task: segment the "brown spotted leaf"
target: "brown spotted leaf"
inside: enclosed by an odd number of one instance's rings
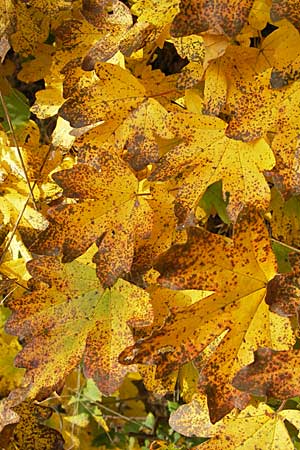
[[[288,19],[297,29],[300,29],[299,8],[299,4],[297,0],[273,0],[271,10],[271,19],[276,22],[284,18]]]
[[[125,118],[131,110],[135,109],[145,99],[145,88],[129,71],[118,66],[108,63],[97,63],[95,69],[98,79],[93,83],[76,91],[62,106],[59,111],[59,115],[70,122],[73,127],[82,127],[102,120],[115,119],[118,117]]]
[[[272,212],[272,218],[270,224],[272,232],[272,237],[279,241],[280,241],[293,247],[300,248],[300,196],[293,196],[286,200],[284,200],[275,187],[271,192],[271,198],[270,209]]]
[[[237,373],[233,380],[233,385],[237,388],[257,396],[274,397],[283,400],[300,394],[299,378],[300,370],[300,350],[276,351],[269,348],[259,348],[255,353],[254,362],[243,368]]]
[[[264,300],[268,281],[273,278],[276,272],[276,265],[263,221],[256,214],[238,223],[233,241],[197,228],[190,228],[188,232],[189,239],[186,244],[174,246],[159,258],[156,267],[161,274],[159,281],[163,286],[173,289],[201,289],[215,291],[212,295],[184,309],[175,309],[166,320],[163,326],[155,330],[150,337],[137,341],[134,346],[125,350],[121,355],[122,362],[129,363],[136,362],[157,365],[157,371],[161,374],[174,370],[181,364],[195,357],[211,342],[225,330],[229,330],[203,369],[201,375],[201,387],[207,391],[211,420],[215,422],[229,412],[234,406],[244,407],[248,397],[241,396],[231,384],[231,380],[235,373],[252,358],[252,351],[264,342],[276,348],[289,348],[294,342],[291,328],[287,320],[270,313]]]
[[[247,142],[251,141],[260,137],[265,136],[267,132],[272,130],[275,124],[277,116],[277,109],[280,102],[283,98],[283,91],[272,89],[270,84],[271,72],[270,68],[247,82],[241,91],[237,90],[232,93],[231,102],[235,102],[235,111],[229,123],[226,134],[229,137]]]
[[[62,51],[62,55],[70,61],[79,58],[84,70],[92,70],[96,62],[105,61],[111,58],[119,49],[120,42],[128,29],[132,24],[132,17],[128,8],[125,4],[117,0],[111,1],[103,0],[97,1],[84,1],[82,10],[80,16],[77,12],[76,18],[65,21],[55,30],[55,34],[58,41],[58,46]]]
[[[103,149],[94,165],[101,164],[97,168],[88,164],[79,164],[70,169],[59,172],[53,175],[54,180],[63,188],[64,196],[79,199],[78,203],[66,204],[59,205],[48,210],[50,226],[41,234],[32,249],[35,253],[50,255],[63,255],[63,262],[69,262],[85,252],[96,241],[100,249],[94,258],[97,263],[97,273],[104,286],[111,286],[119,276],[130,271],[136,238],[146,238],[151,230],[151,210],[147,202],[139,192],[139,183],[126,164],[113,153]]]
[[[193,34],[198,34],[205,31],[210,31],[214,34],[224,34],[232,38],[239,33],[246,22],[254,0],[245,0],[241,1],[233,0],[219,0],[215,1],[211,0],[181,0],[180,5],[180,12],[175,18],[171,27],[171,34],[175,36],[183,36]]]
[[[285,421],[288,420],[298,429],[300,424],[300,415],[299,411],[291,410],[284,410],[277,413],[266,404],[260,403],[257,407],[250,405],[244,410],[235,415],[228,416],[221,422],[216,425],[216,429],[213,437],[209,440],[198,446],[194,447],[194,450],[225,450],[248,449],[254,450],[266,449],[270,450],[281,449],[292,450],[295,448],[292,439],[289,434]],[[203,428],[201,423],[199,423],[199,431]]]
[[[118,355],[125,346],[133,342],[132,335],[129,326],[148,325],[151,319],[151,309],[147,293],[125,281],[119,280],[112,289],[103,290],[92,266],[76,261],[65,264],[60,263],[55,257],[40,257],[28,263],[28,269],[32,276],[31,283],[33,291],[21,298],[9,301],[8,305],[13,312],[6,325],[7,332],[18,336],[24,340],[25,346],[15,359],[16,365],[27,369],[23,385],[29,387],[29,397],[46,398],[51,391],[60,387],[69,373],[83,360],[85,376],[93,378],[102,392],[109,394],[117,389],[128,369],[118,363]]]
[[[19,422],[15,425],[9,425],[3,429],[0,435],[0,447],[9,450],[15,450],[16,448],[20,450],[36,449],[51,450],[64,450],[64,440],[58,431],[42,423],[50,418],[53,412],[50,408],[35,404],[27,401],[13,408],[14,412],[19,416]]]
[[[116,139],[115,144],[119,149],[124,151],[123,159],[129,163],[133,169],[138,170],[144,169],[147,165],[158,161],[159,157],[159,146],[156,138],[170,139],[174,136],[168,130],[166,126],[167,112],[158,102],[151,98],[146,100],[135,110],[129,115],[116,131]]]
[[[276,160],[276,165],[272,171],[274,182],[277,188],[285,199],[292,195],[300,195],[300,161],[299,157],[300,149],[300,141],[299,134],[300,128],[299,124],[300,112],[299,104],[300,94],[300,81],[296,81],[288,86],[284,92],[284,98],[280,105],[275,129],[276,133],[272,143],[272,147]]]
[[[230,218],[235,221],[242,208],[250,205],[260,209],[265,209],[269,203],[270,193],[267,183],[262,172],[274,166],[275,160],[270,148],[266,142],[262,139],[252,143],[246,143],[228,138],[225,134],[226,123],[220,119],[214,117],[202,116],[198,114],[177,112],[169,114],[167,125],[171,132],[183,141],[161,158],[149,180],[165,180],[179,174],[183,174],[182,182],[179,178],[179,189],[176,199],[176,214],[181,222],[187,220],[190,212],[194,210],[207,187],[214,182],[222,180],[223,193],[230,192],[228,211]]]
[[[294,254],[290,256],[290,261],[292,258],[293,268],[291,272],[276,275],[270,282],[267,289],[266,302],[270,307],[270,310],[280,315],[287,317],[291,317],[296,315],[299,319],[300,297],[300,254]]]

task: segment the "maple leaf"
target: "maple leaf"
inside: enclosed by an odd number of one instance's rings
[[[19,416],[19,420],[16,425],[5,427],[0,434],[0,446],[5,445],[6,450],[13,450],[17,448],[23,449],[28,448],[38,448],[46,450],[64,450],[64,441],[61,435],[58,431],[43,424],[42,422],[50,418],[52,414],[52,409],[36,404],[32,404],[29,402],[24,402],[12,409]]]
[[[168,249],[171,245],[177,241],[176,236],[176,217],[174,213],[174,197],[171,192],[171,186],[166,183],[157,183],[151,187],[151,199],[149,199],[149,204],[153,212],[153,226],[148,240],[140,240],[137,243],[132,269],[132,273],[141,274],[151,268],[156,258],[162,253]]]
[[[269,348],[259,348],[254,354],[254,362],[243,368],[239,371],[233,379],[233,385],[239,389],[250,393],[257,396],[275,397],[284,400],[299,395],[300,391],[299,384],[299,350],[276,351]]]
[[[94,268],[77,261],[63,265],[54,257],[45,256],[31,261],[27,266],[32,277],[31,282],[34,291],[21,298],[7,301],[13,312],[6,325],[6,331],[24,338],[25,346],[16,358],[16,365],[27,369],[23,385],[29,388],[30,398],[43,398],[63,383],[65,378],[83,357],[85,375],[93,378],[103,393],[111,393],[116,390],[128,370],[119,364],[117,359],[120,352],[132,339],[131,332],[128,323],[135,326],[148,323],[151,319],[151,309],[146,292],[120,279],[111,290],[103,290],[96,275]]]
[[[291,197],[285,201],[277,190],[274,187],[271,192],[271,196],[270,211],[272,211],[272,218],[270,223],[272,231],[272,236],[279,241],[294,247],[300,247],[300,197],[298,196]]]
[[[138,16],[138,21],[152,24],[158,27],[161,27],[171,23],[173,19],[179,11],[179,6],[180,0],[162,0],[164,1],[156,0],[134,0],[131,10],[134,15]]]
[[[270,23],[271,22],[270,15],[270,10],[271,0],[255,0],[254,2],[248,18],[249,23],[253,28],[257,30],[261,30],[265,28],[266,27],[268,22]]]
[[[272,142],[272,147],[276,160],[276,166],[271,172],[276,186],[284,198],[287,198],[291,195],[296,195],[300,193],[299,182],[300,182],[299,167],[299,119],[300,115],[299,104],[299,95],[300,81],[295,81],[292,85],[287,87],[284,92],[284,97],[278,110],[276,125],[276,134]]]
[[[175,36],[181,36],[193,34],[198,34],[205,31],[210,31],[214,34],[224,34],[232,38],[239,33],[247,19],[250,11],[253,4],[254,0],[246,0],[240,1],[232,0],[228,1],[222,0],[213,1],[181,0],[180,7],[180,12],[175,18],[171,27],[171,34]]]
[[[14,5],[16,16],[16,30],[10,37],[11,44],[15,52],[21,53],[24,57],[33,54],[38,44],[42,43],[48,38],[49,30],[50,20],[42,11],[35,8],[27,8],[23,2],[17,2],[15,6]]]
[[[14,366],[13,361],[17,353],[20,351],[21,347],[16,338],[8,335],[4,331],[4,326],[5,322],[8,317],[8,311],[1,308],[0,311],[0,347],[1,351],[0,362],[0,394],[1,398],[9,395],[10,391],[20,386],[23,374],[23,370],[17,369]],[[6,281],[11,281],[9,280],[3,280]]]
[[[296,315],[299,319],[300,295],[300,254],[294,254],[289,257],[293,264],[293,269],[291,272],[277,275],[272,279],[268,285],[266,299],[266,303],[270,306],[270,310],[280,315],[287,317],[291,317]]]
[[[282,342],[277,337],[277,330],[286,335],[284,345],[292,346],[294,341],[292,331],[287,320],[278,322],[278,316],[268,312],[268,307],[264,300],[268,281],[273,278],[276,272],[276,265],[262,220],[258,216],[254,215],[237,224],[234,242],[193,227],[188,230],[188,240],[186,244],[174,246],[160,257],[155,267],[162,274],[158,280],[163,286],[173,289],[201,289],[215,291],[214,294],[188,307],[175,309],[160,328],[154,330],[151,336],[137,341],[135,345],[123,351],[120,357],[123,363],[135,363],[156,364],[158,373],[169,372],[190,359],[194,358],[211,342],[224,331],[230,329],[201,371],[201,385],[206,389],[211,418],[214,424],[240,402],[245,406],[246,398],[239,395],[237,390],[232,387],[230,382],[235,372],[252,358],[252,350],[260,346],[262,342],[269,342],[272,346],[281,348]]]
[[[14,22],[16,13],[14,5],[12,1],[13,0],[7,0],[6,2],[1,3],[0,8],[0,12],[2,20],[1,19],[0,26],[0,38],[2,38],[3,37],[5,33],[7,33],[11,26],[12,22]]]
[[[133,169],[138,170],[144,169],[148,164],[159,161],[159,145],[156,138],[159,137],[163,139],[171,139],[173,136],[169,131],[165,125],[167,117],[167,111],[156,101],[150,98],[146,100],[142,103],[131,113],[127,117],[116,131],[115,146],[120,150],[126,152],[123,159],[130,164]]]
[[[145,88],[130,72],[116,65],[105,63],[96,63],[95,70],[98,80],[91,85],[82,88],[75,92],[70,99],[66,101],[60,109],[59,113],[64,119],[69,121],[73,127],[82,127],[101,120],[116,119],[116,117],[125,118],[130,111],[138,106],[145,99]]]
[[[204,98],[205,102],[204,113],[218,116],[226,102],[227,92],[227,80],[222,62],[222,60],[218,59],[210,64],[206,71],[205,76],[205,81]]]
[[[240,91],[233,92],[233,103],[235,103],[235,112],[229,123],[226,131],[226,135],[231,138],[238,139],[248,142],[263,136],[274,127],[277,117],[277,109],[280,102],[283,98],[283,91],[272,89],[270,85],[271,69],[267,69],[256,77],[242,90],[242,96]]]
[[[286,22],[283,26],[273,32],[264,39],[260,51],[272,68],[270,83],[273,88],[280,88],[292,81],[299,79],[300,59],[300,53],[299,49],[300,39],[299,32],[290,23]]]
[[[300,424],[300,415],[299,411],[291,410],[285,410],[277,413],[267,405],[262,403],[257,407],[250,405],[246,409],[235,416],[229,416],[213,427],[207,427],[206,423],[202,421],[203,417],[203,412],[193,403],[181,406],[175,413],[179,419],[178,423],[174,418],[171,425],[179,432],[186,430],[184,423],[188,423],[189,421],[193,424],[192,428],[195,436],[213,436],[210,440],[205,442],[198,446],[192,447],[196,450],[232,450],[246,448],[266,448],[270,449],[283,448],[290,450],[295,448],[284,421],[288,420],[298,428]],[[259,441],[259,447],[256,446]]]
[[[86,70],[92,70],[97,61],[105,61],[111,58],[119,49],[120,42],[128,29],[132,24],[132,17],[127,6],[118,1],[106,2],[85,1],[80,15],[76,14],[75,18],[65,21],[55,30],[55,34],[58,39],[58,46],[61,50],[63,55],[67,55],[69,61],[77,59],[82,60],[82,67]]]
[[[151,229],[152,221],[151,210],[146,200],[139,193],[138,181],[125,163],[114,154],[104,149],[97,158],[101,165],[96,168],[88,164],[79,164],[70,169],[59,172],[53,175],[54,180],[64,189],[65,196],[81,200],[77,203],[59,205],[49,209],[48,214],[50,225],[39,237],[38,241],[32,247],[32,251],[40,254],[55,255],[62,254],[64,262],[71,261],[86,251],[96,240],[99,248],[95,258],[97,265],[97,273],[104,286],[111,286],[119,276],[130,271],[134,250],[136,237],[147,238]]]
[[[283,18],[287,18],[296,28],[300,29],[300,24],[298,10],[298,5],[297,0],[272,0],[272,4],[270,13],[271,19],[275,22]]]
[[[216,181],[223,180],[223,193],[230,192],[230,200],[227,210],[231,219],[235,221],[238,215],[244,206],[249,205],[264,209],[268,206],[269,198],[269,188],[262,174],[263,170],[273,167],[275,161],[272,153],[267,143],[263,140],[248,144],[236,140],[230,139],[225,136],[226,123],[217,118],[188,113],[169,113],[167,126],[174,135],[181,138],[183,142],[178,145],[161,158],[154,171],[149,178],[151,181],[167,179],[183,172],[184,176],[182,183],[179,179],[179,191],[176,197],[175,211],[181,223],[187,220],[190,210],[194,209],[208,186]]]

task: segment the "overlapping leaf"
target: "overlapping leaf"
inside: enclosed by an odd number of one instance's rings
[[[147,201],[138,192],[138,181],[130,170],[115,154],[104,149],[99,155],[96,167],[86,164],[79,164],[70,169],[56,173],[53,178],[64,190],[65,196],[79,199],[79,203],[64,204],[51,208],[48,212],[50,226],[40,235],[39,239],[32,248],[37,253],[52,255],[62,254],[64,262],[71,261],[88,249],[96,240],[100,248],[94,258],[97,263],[97,273],[104,286],[111,286],[120,275],[130,271],[136,238],[141,237],[146,238],[151,230],[151,211]]]
[[[298,5],[297,0],[273,0],[272,2],[271,13],[271,17],[273,21],[277,21],[283,18],[287,18],[293,25],[299,29],[300,29],[300,25],[298,11]]]
[[[129,112],[138,106],[145,99],[145,88],[129,71],[115,65],[107,63],[97,63],[95,69],[98,79],[95,83],[79,90],[75,91],[74,95],[60,108],[59,113],[62,117],[70,122],[73,127],[81,127],[103,120],[114,119],[117,117],[125,118]]]
[[[300,416],[299,411],[289,410],[284,410],[276,413],[267,405],[261,403],[258,407],[250,406],[238,414],[235,418],[229,417],[225,419],[223,424],[218,427],[218,433],[208,441],[199,446],[193,447],[198,450],[232,450],[246,448],[252,449],[259,448],[274,450],[283,448],[289,450],[294,450],[294,445],[285,423],[286,418],[299,429],[300,423]],[[201,423],[199,428],[201,431]]]
[[[299,148],[299,119],[300,115],[299,104],[300,82],[296,80],[292,85],[288,87],[284,93],[284,97],[279,109],[276,124],[276,134],[272,143],[272,147],[276,160],[276,165],[272,173],[274,178],[275,185],[283,196],[287,198],[291,195],[298,195],[300,191],[299,187],[300,183]]]
[[[31,282],[34,289],[24,297],[9,302],[9,307],[13,310],[13,314],[7,323],[6,329],[9,333],[17,335],[25,340],[25,346],[16,359],[16,364],[27,369],[23,384],[29,388],[31,397],[45,397],[64,382],[65,377],[78,365],[83,356],[84,369],[87,376],[93,378],[103,392],[110,393],[115,390],[128,370],[119,364],[117,358],[122,349],[133,340],[128,323],[132,325],[148,324],[151,319],[151,309],[146,292],[120,279],[111,290],[103,290],[96,275],[94,267],[77,262],[62,265],[55,257],[40,257],[28,263],[28,269],[33,277]]]
[[[270,305],[270,309],[280,315],[288,317],[292,317],[296,315],[299,321],[300,295],[300,258],[299,254],[294,254],[289,257],[293,264],[293,268],[291,272],[277,275],[270,282],[268,286],[266,298],[266,302]]]
[[[232,38],[239,33],[247,19],[249,13],[253,4],[253,0],[248,0],[238,1],[234,0],[226,1],[223,0],[213,1],[182,0],[180,4],[180,12],[174,19],[171,29],[171,33],[176,36],[181,36],[198,33],[210,30],[214,34],[224,34]]]
[[[199,200],[209,185],[216,181],[223,180],[223,192],[230,192],[230,199],[228,209],[230,218],[235,220],[243,207],[251,205],[263,210],[268,204],[270,196],[269,189],[262,172],[273,167],[275,162],[274,157],[267,143],[263,139],[249,144],[225,137],[226,123],[219,119],[190,113],[170,113],[168,120],[168,127],[174,135],[181,138],[183,142],[163,156],[150,176],[150,180],[164,180],[178,174],[184,174],[183,181],[178,183],[180,187],[177,197],[176,213],[182,223],[186,220],[191,210],[195,208]]]
[[[174,310],[163,326],[153,332],[150,337],[142,339],[121,354],[121,361],[128,363],[137,362],[156,364],[159,373],[169,372],[188,360],[197,356],[206,346],[227,329],[230,329],[202,371],[201,383],[207,392],[211,418],[214,423],[236,406],[245,406],[246,398],[240,395],[231,385],[231,379],[240,367],[251,360],[252,350],[260,346],[263,341],[276,348],[293,345],[292,331],[287,321],[279,319],[268,312],[268,307],[264,301],[268,281],[273,278],[276,272],[276,265],[263,223],[256,215],[238,224],[234,242],[192,227],[188,232],[189,238],[185,245],[175,245],[160,258],[156,267],[161,272],[160,283],[169,288],[176,289],[202,289],[216,291],[213,295],[181,310]],[[285,335],[285,341],[281,341],[281,335]]]
[[[8,450],[14,450],[17,448],[21,450],[32,448],[48,450],[64,450],[64,441],[60,433],[56,430],[42,423],[44,421],[50,418],[52,414],[52,409],[28,402],[24,402],[14,408],[15,413],[19,415],[20,419],[16,425],[5,427],[0,434],[0,445],[3,446]]]
[[[276,189],[272,189],[272,194],[270,206],[270,210],[272,211],[272,218],[271,222],[272,236],[276,239],[291,246],[300,247],[300,197],[298,196],[291,197],[285,201]]]
[[[300,350],[276,351],[269,348],[259,348],[255,353],[254,362],[241,369],[233,379],[233,383],[237,388],[257,396],[275,397],[284,400],[299,395],[300,391],[299,384],[299,375],[300,369],[299,360]]]

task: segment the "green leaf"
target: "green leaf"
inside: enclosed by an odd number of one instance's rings
[[[86,400],[95,402],[99,401],[100,402],[102,398],[101,394],[93,379],[89,378],[87,381],[86,386],[83,391],[83,396]]]
[[[22,129],[28,122],[30,117],[30,107],[29,103],[27,99],[21,92],[14,88],[12,88],[10,94],[4,97],[4,99],[12,125],[15,131]],[[5,131],[9,133],[10,129],[3,106],[0,102],[0,120]]]
[[[230,220],[227,213],[226,208],[229,202],[229,195],[226,195],[226,199],[224,201],[222,190],[222,180],[214,183],[207,188],[199,203],[199,205],[208,215],[217,213],[222,221],[226,224],[230,224]]]
[[[281,274],[282,273],[290,272],[292,269],[291,265],[289,261],[289,253],[291,253],[291,249],[287,247],[279,242],[272,241],[272,248],[276,258],[278,266],[278,270]]]

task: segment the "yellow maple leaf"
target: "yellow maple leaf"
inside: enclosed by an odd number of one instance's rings
[[[276,165],[272,172],[275,185],[282,195],[287,198],[291,195],[296,195],[300,193],[299,183],[300,179],[299,148],[299,119],[300,115],[299,102],[300,82],[296,81],[290,86],[288,86],[284,92],[284,97],[278,108],[275,136],[272,142],[272,147],[276,160]]]
[[[246,409],[235,416],[231,416],[224,419],[223,422],[217,425],[212,438],[198,446],[192,447],[196,450],[236,450],[260,448],[274,450],[278,448],[282,449],[293,450],[294,445],[284,421],[288,420],[298,428],[300,424],[300,412],[293,410],[284,410],[277,413],[266,404],[261,403],[258,407],[250,405]],[[203,431],[205,431],[205,422],[202,422],[202,418],[201,414],[197,415],[197,411],[190,407],[183,411],[185,421],[190,420],[198,424],[194,428],[196,435],[203,436]]]
[[[201,385],[207,392],[211,418],[214,423],[239,404],[244,406],[248,399],[231,386],[231,380],[237,370],[252,359],[252,351],[264,342],[275,348],[290,348],[294,341],[292,330],[287,320],[269,312],[268,307],[264,300],[268,281],[273,278],[276,272],[275,261],[263,222],[257,215],[238,223],[233,242],[216,235],[210,234],[200,229],[192,228],[188,231],[189,238],[186,244],[176,245],[159,258],[156,268],[161,272],[159,282],[166,287],[174,289],[202,289],[214,291],[212,295],[184,308],[175,309],[167,318],[163,326],[154,330],[151,336],[140,340],[132,347],[125,350],[121,355],[122,361],[126,363],[138,362],[157,365],[158,374],[170,372],[186,361],[194,358],[211,342],[225,331],[229,330],[217,348],[205,363],[201,373]],[[284,334],[285,340],[280,339]]]
[[[179,6],[180,0],[134,0],[133,5],[131,10],[134,15],[138,16],[138,21],[152,24],[158,27],[162,27],[163,26],[171,23],[173,19],[179,11]]]
[[[95,69],[98,80],[87,87],[75,92],[71,98],[64,103],[58,112],[62,117],[70,122],[73,127],[81,127],[102,120],[115,119],[119,116],[123,118],[133,109],[137,107],[145,98],[145,88],[138,80],[127,71],[115,65],[107,63],[97,63]]]
[[[24,297],[7,301],[13,313],[6,325],[6,330],[25,339],[25,346],[16,359],[16,365],[27,369],[23,384],[28,390],[28,395],[32,398],[46,398],[52,390],[61,386],[65,378],[79,363],[83,356],[84,362],[84,370],[87,377],[92,377],[98,385],[100,390],[106,394],[111,393],[117,389],[128,369],[118,363],[118,354],[129,342],[133,342],[129,325],[136,326],[149,323],[151,319],[151,309],[147,292],[120,279],[111,290],[103,290],[92,265],[87,265],[77,261],[63,265],[54,257],[40,257],[28,263],[28,269],[32,276],[31,283],[33,290]]]
[[[235,220],[243,207],[252,205],[259,209],[266,209],[270,198],[270,192],[262,172],[273,167],[276,162],[269,146],[263,139],[250,143],[245,143],[234,139],[230,139],[225,136],[226,123],[220,119],[196,114],[179,112],[169,114],[168,121],[168,127],[175,136],[180,137],[183,141],[161,158],[154,171],[150,176],[149,180],[164,180],[181,173],[185,175],[182,181],[179,180],[179,190],[176,197],[176,214],[182,224],[187,220],[191,210],[193,211],[208,186],[218,180],[223,180],[223,193],[230,192],[228,212],[231,219]]]

